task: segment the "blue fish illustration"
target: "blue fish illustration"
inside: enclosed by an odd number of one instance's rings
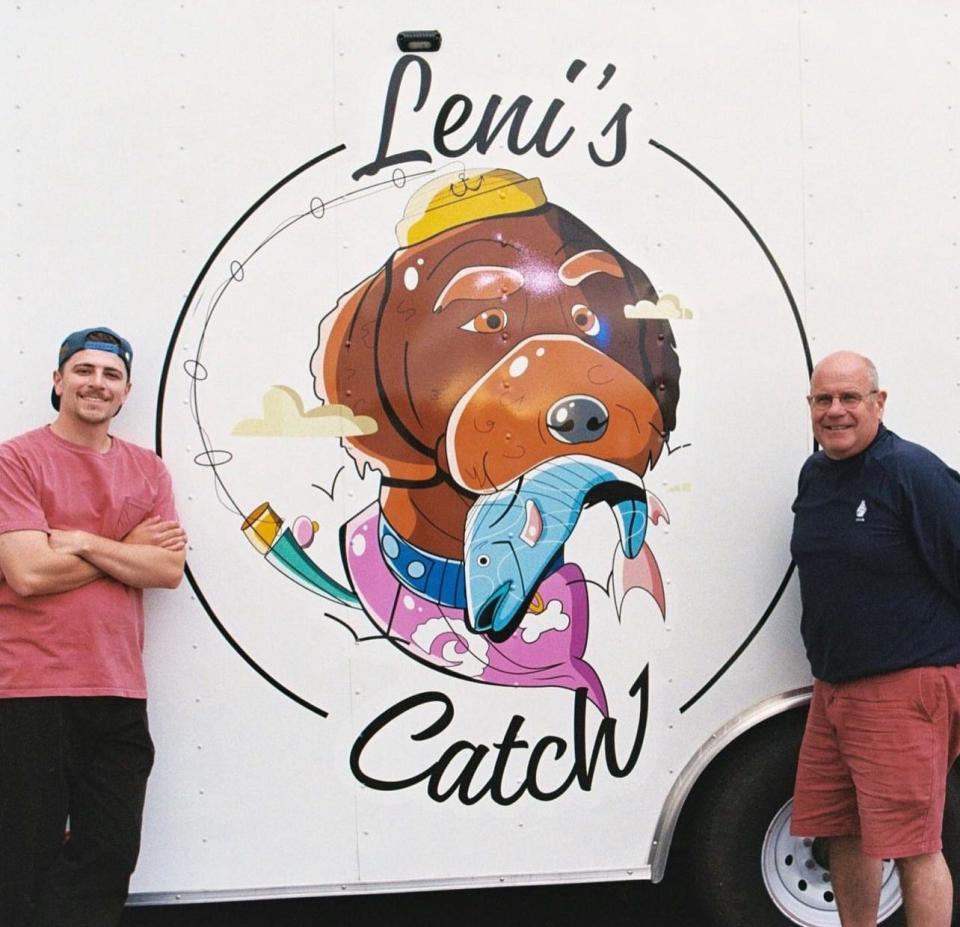
[[[584,508],[603,502],[609,504],[616,517],[623,551],[627,559],[636,558],[643,546],[648,521],[647,496],[641,477],[625,468],[580,454],[546,461],[500,491],[480,496],[467,515],[465,538],[465,571],[468,627],[497,641],[507,638],[522,618],[541,581],[560,564],[563,544],[569,539]]]

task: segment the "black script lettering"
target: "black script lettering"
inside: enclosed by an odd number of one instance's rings
[[[442,705],[442,711],[438,719],[419,732],[410,735],[412,740],[416,741],[429,739],[444,731],[454,717],[453,705],[444,694],[436,692],[426,692],[405,699],[383,713],[364,729],[355,742],[350,754],[350,767],[355,778],[363,784],[379,790],[395,790],[409,787],[429,777],[431,770],[427,770],[409,778],[397,780],[383,780],[370,777],[363,771],[360,762],[362,752],[370,741],[393,721],[419,706],[434,703]]]
[[[576,777],[576,772],[572,769],[567,777],[556,789],[549,791],[541,789],[537,779],[537,774],[543,754],[549,748],[553,746],[555,759],[560,760],[567,751],[567,743],[562,738],[554,736],[548,736],[543,738],[534,745],[529,761],[527,775],[527,784],[531,797],[540,801],[551,801],[566,792]]]
[[[494,745],[498,752],[493,774],[489,783],[491,796],[494,802],[504,806],[512,804],[522,796],[526,790],[527,782],[522,782],[517,790],[511,795],[505,795],[503,791],[503,784],[506,773],[507,763],[514,749],[525,750],[529,748],[529,744],[525,741],[516,739],[524,720],[520,715],[514,715],[510,722],[501,742]]]
[[[354,171],[352,175],[354,182],[364,176],[372,176],[385,168],[411,162],[425,162],[432,163],[432,157],[423,149],[410,150],[390,155],[388,153],[400,89],[404,74],[409,66],[416,62],[420,70],[420,80],[417,100],[414,106],[414,112],[419,112],[426,102],[430,89],[432,76],[429,64],[421,57],[414,55],[403,56],[397,63],[391,75],[386,97],[378,151],[375,160]]]
[[[586,67],[586,62],[581,59],[575,59],[569,66],[565,76],[568,82],[573,84]]]
[[[444,138],[461,128],[469,118],[473,109],[473,104],[469,97],[462,94],[454,94],[443,103],[438,114],[434,130],[434,146],[442,154],[449,156],[454,156],[467,152],[475,140],[475,136],[469,140],[461,149],[452,149],[445,145]],[[461,111],[449,125],[448,120],[452,112],[459,106]]]
[[[635,697],[638,692],[642,693],[636,734],[630,754],[622,767],[618,764],[615,741],[616,719],[607,717],[602,720],[594,740],[592,753],[588,762],[585,725],[586,709],[586,689],[577,690],[574,728],[575,772],[581,788],[587,791],[591,787],[600,753],[603,748],[608,771],[616,778],[623,778],[631,772],[637,763],[644,741],[648,710],[649,667],[646,666],[630,690],[630,696]]]
[[[470,786],[482,762],[489,752],[489,748],[483,745],[476,746],[467,741],[459,740],[446,749],[431,769],[428,781],[427,791],[430,798],[437,802],[443,802],[456,792],[462,804],[471,805],[479,801],[489,788],[489,784],[484,786],[474,795],[470,795]],[[467,759],[463,768],[456,776],[451,785],[443,789],[440,781],[442,776],[449,768],[453,760],[461,753],[467,753]]]
[[[616,143],[614,152],[610,159],[603,159],[599,154],[592,140],[588,145],[589,154],[594,163],[602,167],[607,167],[615,165],[625,156],[627,143],[626,128],[627,117],[633,108],[623,102],[600,134],[605,138],[612,128],[616,127],[615,139]]]
[[[610,159],[605,159],[601,157],[593,141],[588,143],[588,150],[592,161],[599,166],[606,167],[615,165],[625,156],[627,143],[626,126],[627,117],[633,108],[623,102],[601,132],[601,136],[605,138],[612,128],[616,127],[614,152]],[[573,84],[586,67],[586,63],[580,59],[575,59],[570,65],[566,74],[566,79]],[[596,90],[601,91],[607,86],[614,76],[617,70],[615,65],[609,62],[604,69],[601,81]]]
[[[496,754],[493,773],[487,781],[471,794],[470,787],[481,762],[490,752],[490,748],[484,745],[474,745],[466,741],[458,741],[446,749],[432,769],[427,790],[429,797],[438,802],[446,800],[456,791],[461,804],[474,805],[489,793],[494,802],[503,806],[513,805],[524,793],[527,785],[523,784],[513,793],[506,796],[502,790],[507,764],[514,749],[526,750],[529,745],[516,737],[525,719],[514,714],[501,742],[493,744]],[[464,767],[456,777],[452,785],[445,790],[440,787],[440,779],[448,769],[451,761],[462,751],[470,754]]]
[[[507,147],[513,154],[524,154],[533,148],[544,157],[552,157],[566,145],[574,133],[574,127],[568,127],[561,139],[551,147],[549,137],[558,114],[565,104],[562,100],[555,98],[529,140],[525,143],[520,140],[520,132],[533,101],[528,95],[520,95],[497,120],[497,115],[504,98],[493,94],[489,99],[474,134],[462,145],[455,147],[448,145],[445,138],[464,126],[471,114],[473,109],[472,101],[462,94],[455,94],[446,100],[439,111],[434,130],[434,145],[437,151],[447,157],[458,157],[473,149],[485,155],[505,126],[510,125],[507,138]],[[452,122],[447,121],[458,107],[459,111]]]
[[[631,698],[640,697],[637,724],[627,757],[621,763],[616,750],[616,718],[602,718],[590,745],[587,734],[587,716],[593,712],[584,689],[578,689],[574,697],[573,750],[566,777],[552,790],[541,787],[539,775],[544,767],[557,771],[568,752],[568,743],[559,736],[546,736],[532,746],[519,736],[526,719],[519,714],[512,717],[501,740],[489,746],[460,739],[443,749],[436,761],[424,763],[420,771],[402,778],[389,778],[383,771],[375,775],[364,765],[363,754],[372,741],[406,714],[423,706],[435,705],[440,709],[437,718],[408,737],[415,744],[430,741],[445,731],[453,721],[455,712],[451,700],[441,692],[425,692],[405,699],[384,712],[365,727],[353,745],[350,756],[350,768],[357,780],[368,787],[386,791],[404,789],[426,781],[428,797],[440,803],[454,796],[465,805],[475,804],[487,795],[496,804],[506,806],[514,803],[525,794],[538,801],[550,801],[559,797],[576,783],[583,791],[590,791],[602,757],[608,773],[615,778],[627,777],[636,766],[642,750],[648,715],[649,689],[649,668],[645,667],[629,691]],[[525,777],[513,792],[504,789],[509,761],[528,750]],[[493,755],[493,769],[485,773],[485,763]]]
[[[528,95],[519,93],[509,105],[500,94],[490,95],[475,125],[470,126],[477,106],[467,94],[453,93],[443,101],[434,122],[433,143],[437,152],[447,158],[458,158],[473,150],[484,156],[505,132],[507,149],[517,156],[534,150],[544,158],[553,157],[566,147],[577,130],[572,124],[559,125],[558,120],[567,103],[559,97],[553,98],[531,132],[533,99]],[[391,74],[385,100],[378,149],[374,159],[353,172],[353,180],[375,175],[384,169],[414,162],[433,163],[433,157],[423,148],[391,153],[391,140],[398,113],[399,99],[407,71],[416,65],[416,97],[412,112],[419,113],[427,102],[432,84],[432,72],[427,60],[417,55],[405,55],[398,60]],[[633,108],[623,102],[600,133],[602,138],[612,137],[613,151],[609,156],[603,155],[593,140],[587,143],[588,152],[594,164],[608,168],[624,159],[627,147],[627,118]],[[566,80],[573,84],[588,66],[582,59],[574,59],[565,73]],[[617,67],[609,63],[597,88],[601,92],[613,78]]]

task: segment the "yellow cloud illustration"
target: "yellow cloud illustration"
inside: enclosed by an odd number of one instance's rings
[[[377,423],[373,418],[366,416],[355,416],[347,406],[333,404],[321,406],[306,410],[297,391],[287,386],[275,385],[265,393],[262,400],[263,418],[241,420],[232,430],[233,435],[247,436],[326,437],[344,437],[371,434],[377,431]]]
[[[624,307],[624,317],[630,319],[651,319],[674,320],[685,320],[694,318],[691,309],[682,307],[678,297],[670,294],[664,294],[655,304],[648,300],[642,300],[635,304],[629,304]]]

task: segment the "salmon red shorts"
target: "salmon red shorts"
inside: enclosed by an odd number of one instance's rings
[[[912,668],[836,684],[816,680],[798,765],[791,825],[793,835],[823,837],[860,835],[865,854],[881,858],[901,858],[940,851],[947,772],[960,752],[960,666]]]

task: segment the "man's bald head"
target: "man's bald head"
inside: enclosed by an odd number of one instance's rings
[[[869,380],[871,390],[879,390],[879,379],[877,369],[873,362],[866,356],[850,351],[843,350],[832,353],[821,359],[815,366],[811,375],[811,388],[819,371],[840,369],[848,371],[854,371],[858,368],[865,372]]]
[[[886,396],[880,388],[876,367],[869,358],[851,351],[839,351],[825,357],[816,365],[811,376],[809,402],[814,437],[829,458],[839,460],[853,457],[867,448],[875,438],[880,428]]]

